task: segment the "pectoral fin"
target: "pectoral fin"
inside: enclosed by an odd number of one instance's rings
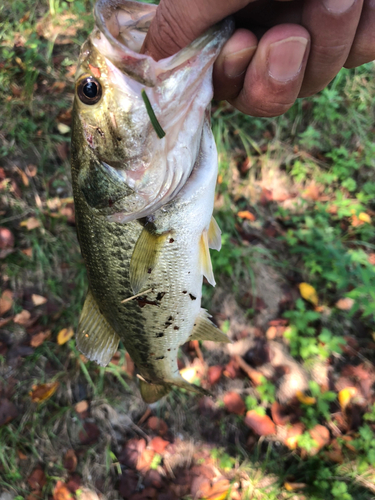
[[[129,272],[130,278],[130,283],[134,294],[137,294],[142,289],[155,266],[161,249],[167,236],[166,234],[161,235],[153,234],[145,227],[142,232],[137,241],[134,248],[130,264]]]
[[[206,310],[202,309],[198,317],[192,334],[187,341],[194,340],[207,340],[216,342],[227,343],[231,343],[231,340],[217,327],[213,324],[209,318],[211,317]]]
[[[102,366],[106,366],[110,361],[117,350],[119,341],[119,337],[107,321],[101,312],[90,290],[89,290],[82,310],[76,336],[77,347],[88,359],[95,361]]]
[[[208,244],[209,248],[214,249],[218,251],[220,251],[221,247],[221,231],[214,217],[212,216],[209,227],[208,232]]]
[[[211,259],[209,251],[208,237],[208,233],[205,229],[201,235],[200,244],[200,260],[202,272],[208,281],[214,287],[216,284],[213,273]]]

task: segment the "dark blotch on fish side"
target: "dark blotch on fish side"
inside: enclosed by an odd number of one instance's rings
[[[193,295],[189,293],[189,295],[191,299],[192,300],[196,300],[196,297]]]
[[[146,305],[153,305],[158,306],[158,303],[155,301],[148,301],[147,298],[139,297],[140,298],[136,298],[138,305],[142,308]]]
[[[155,360],[163,360],[164,358],[164,356],[160,356],[160,357],[155,358]]]
[[[180,327],[176,326],[175,325],[174,330],[179,330],[179,328]]]
[[[157,295],[156,299],[157,301],[161,301],[164,296],[166,292],[159,292]]]
[[[102,138],[103,136],[104,138],[104,133],[98,126],[96,130]]]
[[[184,291],[181,293],[185,294],[188,292],[186,291]]]
[[[152,270],[152,268],[148,268],[148,272],[147,270],[148,274],[151,274]]]
[[[169,243],[173,243],[174,241],[173,237],[172,239],[171,237],[169,240]]]
[[[157,333],[156,336],[157,338],[161,338],[165,335],[164,334],[162,331],[161,333]]]

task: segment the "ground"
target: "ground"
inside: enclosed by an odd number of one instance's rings
[[[90,1],[4,1],[0,7],[1,24],[0,91],[1,98],[0,141],[0,252],[1,280],[0,317],[0,499],[158,499],[220,499],[369,500],[375,496],[375,449],[374,346],[375,329],[374,138],[375,68],[373,64],[339,74],[329,87],[313,98],[299,100],[287,114],[275,119],[248,118],[224,103],[213,103],[213,128],[219,152],[220,168],[214,214],[223,232],[223,249],[212,254],[217,287],[204,286],[204,305],[233,343],[224,347],[208,342],[191,342],[183,347],[178,361],[185,377],[211,391],[213,398],[196,396],[176,389],[159,404],[147,406],[140,398],[134,366],[122,345],[106,369],[87,361],[75,348],[74,333],[88,284],[76,237],[69,162],[73,76],[80,46],[93,26]]]

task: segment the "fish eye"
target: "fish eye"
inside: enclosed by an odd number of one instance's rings
[[[101,99],[102,95],[102,86],[98,80],[91,76],[87,76],[82,79],[78,82],[77,89],[77,93],[79,98],[84,104],[91,105],[95,104]]]

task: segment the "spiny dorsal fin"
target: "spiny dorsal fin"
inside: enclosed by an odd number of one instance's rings
[[[151,384],[148,383],[142,379],[139,380],[140,386],[140,391],[143,401],[149,404],[153,403],[159,400],[164,396],[170,392],[171,386],[167,385]]]
[[[211,322],[210,317],[211,317],[205,309],[201,309],[200,313],[197,318],[195,324],[192,335],[188,339],[188,341],[193,340],[200,340],[204,341],[207,340],[216,342],[227,343],[231,343],[231,340],[217,327]]]
[[[130,283],[134,294],[137,294],[142,289],[155,266],[162,246],[168,234],[159,235],[151,233],[145,226],[135,245],[132,256],[129,269]]]
[[[208,244],[209,248],[214,249],[218,251],[220,251],[221,247],[221,231],[214,217],[212,215],[208,231]]]
[[[76,336],[77,347],[88,359],[95,361],[102,366],[106,366],[110,361],[117,350],[120,338],[107,321],[100,311],[98,306],[90,290],[89,290],[82,310]]]
[[[206,278],[209,283],[213,286],[217,285],[214,278],[208,243],[208,233],[205,229],[201,235],[200,244],[200,252],[199,254],[202,273]]]

